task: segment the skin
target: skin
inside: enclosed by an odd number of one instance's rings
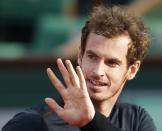
[[[128,67],[127,64],[126,54],[127,56],[128,45],[131,41],[128,35],[124,34],[110,39],[100,35],[94,33],[90,33],[87,42],[86,48],[83,54],[79,53],[78,58],[78,62],[79,66],[77,66],[76,71],[74,69],[70,61],[71,60],[66,60],[64,65],[61,59],[57,59],[57,64],[66,84],[67,88],[65,88],[61,82],[57,78],[50,68],[46,69],[50,80],[62,97],[65,103],[64,107],[60,107],[54,100],[50,98],[46,98],[45,101],[52,110],[58,114],[60,118],[72,125],[79,127],[83,126],[90,122],[93,118],[96,110],[106,116],[109,116],[114,105],[123,88],[126,81],[134,78],[140,66],[140,61],[137,61],[132,65]]]

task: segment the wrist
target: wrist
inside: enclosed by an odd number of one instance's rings
[[[95,110],[91,110],[90,112],[86,112],[83,117],[81,123],[78,127],[82,127],[86,125],[92,121],[94,119],[95,115]]]

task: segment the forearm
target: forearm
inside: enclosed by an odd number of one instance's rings
[[[86,125],[80,128],[81,131],[123,131],[123,130],[116,127],[112,124],[109,122],[108,121],[106,117],[98,112],[96,112],[94,117],[93,120]]]

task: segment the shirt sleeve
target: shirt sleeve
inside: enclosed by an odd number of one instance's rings
[[[96,112],[94,117],[93,120],[86,125],[80,128],[81,131],[123,131],[123,130],[116,127],[108,121],[106,117],[100,113],[98,112]]]
[[[29,113],[20,113],[18,114],[13,118],[5,125],[4,126],[2,129],[2,131],[48,131],[47,128],[47,127],[43,119],[40,115]]]

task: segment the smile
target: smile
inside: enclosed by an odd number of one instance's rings
[[[106,86],[109,85],[105,82],[98,81],[90,79],[88,79],[89,82],[95,86]]]

